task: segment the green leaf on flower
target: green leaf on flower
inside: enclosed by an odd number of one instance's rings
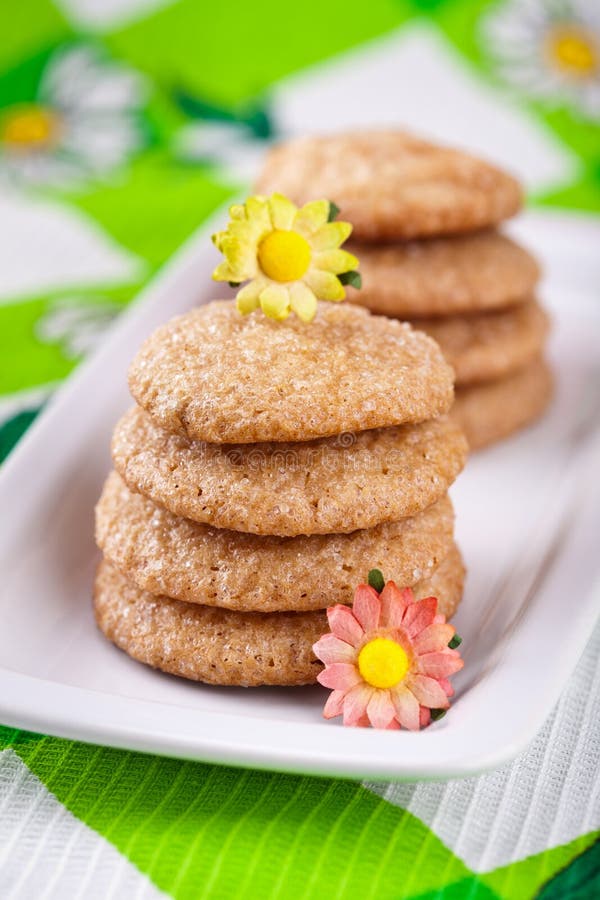
[[[228,283],[230,287],[235,288],[240,287],[238,286],[242,283],[240,282],[235,282],[229,281]]]
[[[350,285],[359,290],[362,286],[362,280],[361,276],[359,272],[355,270],[352,270],[347,272],[342,273],[337,276],[340,282],[344,285]]]
[[[329,200],[329,207],[328,222],[334,221],[340,212],[340,208],[333,202]]]
[[[457,634],[455,632],[455,634],[452,638],[448,644],[449,649],[455,649],[459,646],[460,646],[462,642],[462,638]]]
[[[385,585],[385,581],[382,572],[378,569],[371,569],[368,574],[368,584],[375,590],[380,594]]]
[[[441,719],[446,715],[447,711],[446,709],[431,709],[430,713],[432,721],[437,721]]]

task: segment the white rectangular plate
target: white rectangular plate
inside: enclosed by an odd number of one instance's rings
[[[596,460],[600,459],[592,390],[597,390],[600,353],[600,311],[597,303],[599,226],[583,218],[528,214],[515,228],[543,259],[548,275],[542,294],[556,317],[551,353],[559,384],[556,400],[545,420],[518,436],[472,458],[453,491],[457,512],[457,532],[469,569],[466,595],[455,622],[463,638],[465,668],[456,679],[457,697],[448,716],[420,734],[343,728],[339,723],[321,720],[324,689],[235,689],[207,687],[170,677],[138,664],[107,642],[95,629],[90,600],[93,571],[98,558],[93,542],[93,507],[110,464],[109,443],[112,425],[127,406],[126,368],[142,339],[160,322],[216,294],[209,277],[216,258],[208,240],[211,224],[196,235],[144,296],[125,314],[99,352],[85,364],[35,423],[0,473],[0,721],[6,724],[97,743],[224,763],[371,778],[439,778],[469,775],[505,763],[526,747],[548,714],[583,649],[598,612],[600,510]]]

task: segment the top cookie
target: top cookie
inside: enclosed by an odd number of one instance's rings
[[[349,249],[359,257],[363,285],[361,290],[348,293],[350,301],[378,313],[399,317],[438,316],[493,310],[517,304],[531,295],[539,277],[539,268],[534,258],[524,249],[505,236],[494,231],[484,231],[473,234],[388,245],[355,245]]]
[[[129,381],[132,396],[166,431],[213,443],[242,443],[276,441],[301,441],[351,431],[357,431],[427,420],[447,411],[453,400],[453,374],[435,341],[405,324],[369,314],[366,310],[350,305],[321,304],[314,322],[308,325],[293,319],[280,324],[258,312],[242,317],[232,301],[217,301],[171,320],[148,338],[130,366]]]
[[[384,131],[301,138],[276,146],[269,154],[256,188],[261,193],[282,192],[298,204],[317,198],[326,198],[340,206],[344,218],[353,224],[355,237],[362,240],[391,240],[462,232],[494,225],[518,212],[522,201],[521,187],[513,177],[491,165],[464,152],[430,143],[405,133]]]

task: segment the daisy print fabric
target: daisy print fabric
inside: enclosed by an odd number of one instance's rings
[[[0,110],[0,174],[7,180],[22,186],[47,186],[63,190],[73,188],[92,178],[101,178],[124,163],[143,146],[146,138],[138,116],[147,98],[148,90],[144,77],[126,66],[107,60],[97,48],[81,44],[57,49],[50,57],[44,68],[38,85],[28,99],[9,104]]]
[[[90,353],[98,346],[109,327],[113,323],[121,309],[119,305],[106,299],[93,301],[83,296],[73,295],[51,299],[48,304],[48,309],[36,323],[35,332],[37,339],[43,344],[58,344],[67,358],[71,360],[78,359]]]
[[[554,105],[564,100],[592,120],[600,115],[600,3],[589,0],[512,0],[495,8],[483,22],[487,50],[504,80],[530,96]]]

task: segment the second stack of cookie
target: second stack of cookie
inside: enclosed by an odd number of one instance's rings
[[[307,197],[322,196],[334,201],[353,223],[354,252],[360,260],[363,290],[351,292],[350,300],[380,314],[406,320],[431,335],[440,345],[456,376],[456,400],[452,414],[463,427],[472,450],[497,441],[535,419],[546,407],[552,391],[551,373],[542,355],[548,332],[548,317],[533,295],[540,273],[535,259],[523,248],[495,228],[518,211],[523,197],[519,183],[510,175],[466,153],[426,142],[400,132],[374,132],[297,139],[276,147],[269,156],[257,187],[263,194],[279,190],[300,203]]]
[[[326,629],[325,607],[351,602],[354,588],[373,567],[420,597],[436,594],[442,612],[451,616],[461,599],[464,569],[453,535],[453,509],[446,492],[465,462],[466,443],[460,430],[445,414],[453,401],[452,373],[433,340],[407,326],[347,305],[323,304],[311,325],[290,320],[283,325],[256,313],[243,319],[230,302],[216,302],[170,321],[147,340],[130,369],[130,387],[137,404],[116,425],[112,448],[115,470],[108,478],[96,510],[96,537],[104,556],[95,584],[96,619],[107,637],[135,658],[164,671],[209,683],[241,685],[313,683],[321,667],[311,647]]]

